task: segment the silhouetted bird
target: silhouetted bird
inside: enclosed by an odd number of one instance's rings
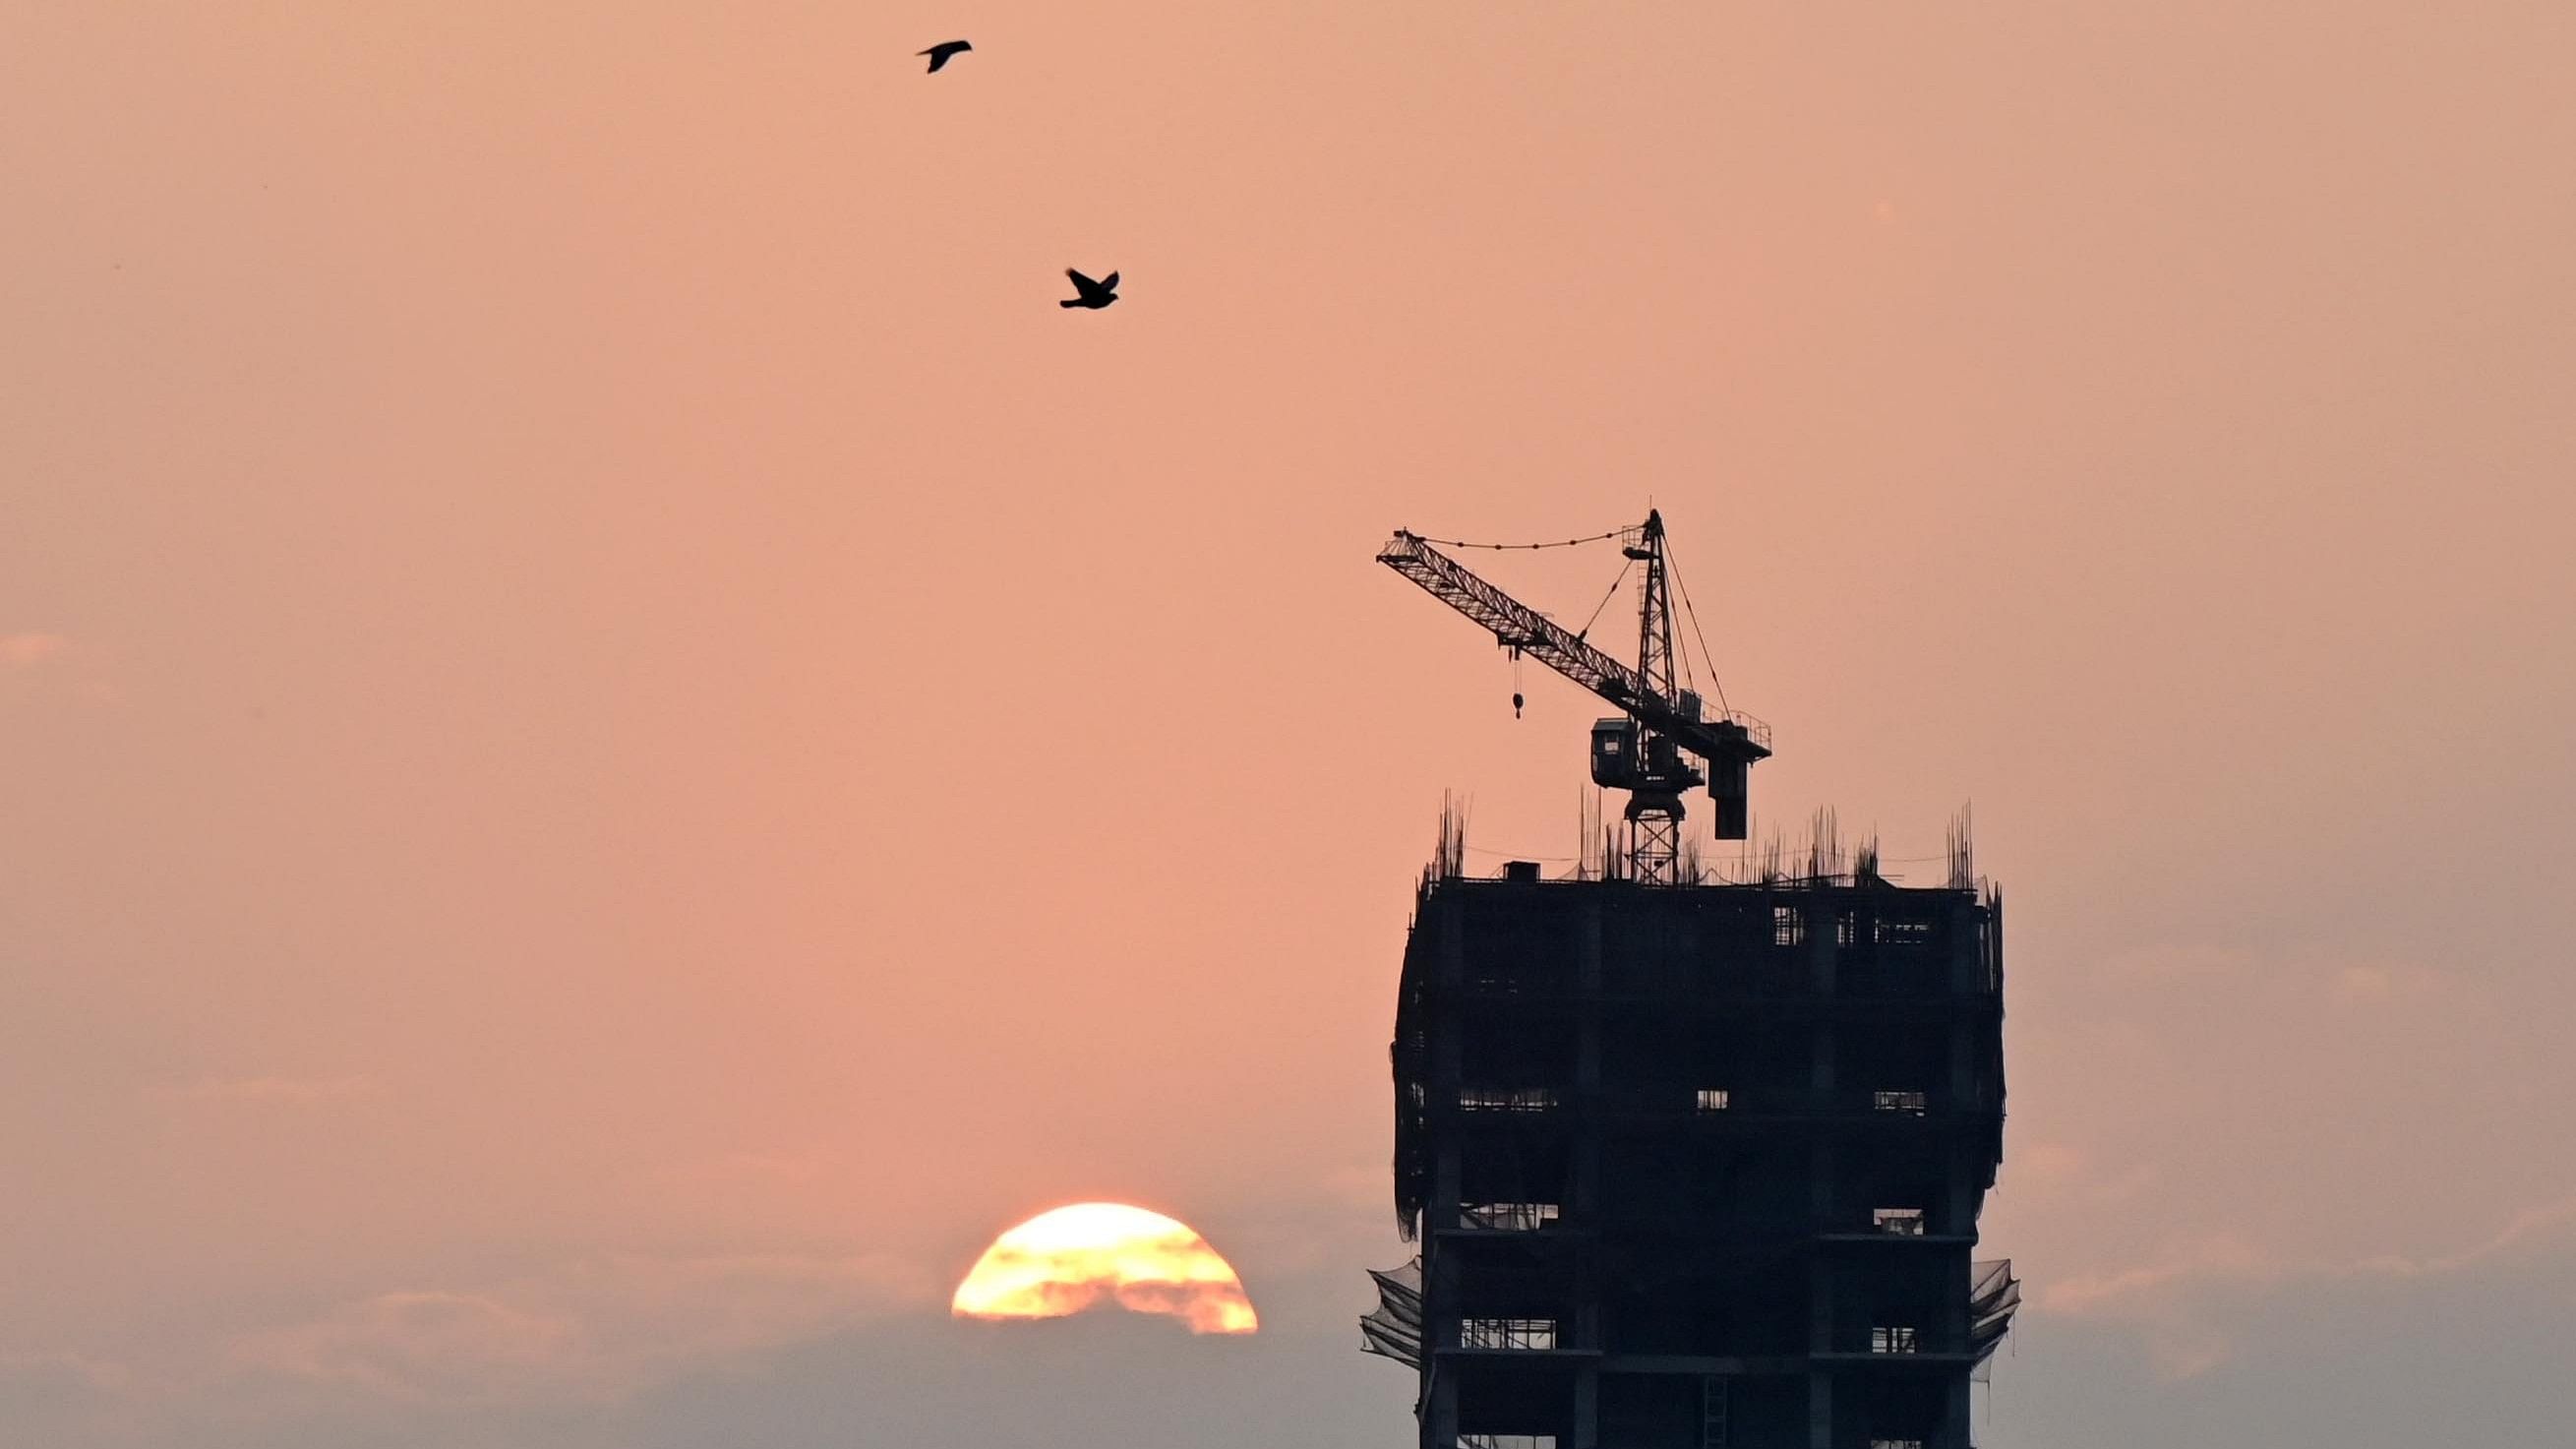
[[[1104,308],[1117,300],[1115,289],[1119,283],[1119,274],[1113,271],[1105,279],[1096,281],[1073,269],[1067,268],[1067,274],[1079,293],[1076,298],[1060,300],[1060,306],[1066,308]]]
[[[926,73],[936,73],[955,55],[972,49],[971,44],[963,39],[939,44],[916,54],[930,58]]]

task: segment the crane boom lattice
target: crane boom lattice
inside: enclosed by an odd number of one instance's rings
[[[1758,721],[1732,712],[1704,718],[1699,695],[1674,686],[1674,650],[1662,521],[1652,512],[1642,527],[1621,534],[1627,556],[1646,565],[1639,606],[1639,666],[1632,668],[1494,586],[1410,530],[1399,530],[1376,557],[1386,565],[1493,634],[1499,645],[1540,661],[1624,711],[1622,717],[1598,722],[1593,729],[1592,773],[1596,783],[1630,792],[1628,863],[1634,878],[1654,883],[1675,880],[1683,791],[1705,783],[1717,807],[1716,833],[1720,839],[1745,839],[1749,822],[1747,776],[1751,764],[1770,755],[1769,729]]]

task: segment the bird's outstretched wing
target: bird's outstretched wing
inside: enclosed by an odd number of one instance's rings
[[[1079,290],[1087,294],[1100,288],[1102,284],[1090,278],[1073,268],[1067,268],[1066,275]]]
[[[1098,284],[1104,290],[1114,290],[1119,284],[1120,277],[1118,272],[1113,271]]]

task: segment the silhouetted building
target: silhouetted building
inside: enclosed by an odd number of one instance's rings
[[[1367,1348],[1416,1367],[1422,1449],[1970,1449],[1969,1396],[2019,1300],[2009,1263],[1976,1261],[1977,1218],[2000,1161],[2004,1100],[1999,896],[1973,882],[1961,849],[1948,886],[1904,889],[1879,878],[1872,859],[1744,884],[1646,884],[1598,876],[1550,881],[1522,862],[1497,879],[1469,879],[1448,839],[1426,878],[1404,957],[1394,1043],[1396,1208],[1421,1256],[1379,1279],[1382,1307],[1363,1322]]]

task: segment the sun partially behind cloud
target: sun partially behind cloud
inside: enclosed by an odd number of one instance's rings
[[[1258,1330],[1258,1318],[1235,1270],[1196,1231],[1168,1216],[1124,1204],[1093,1202],[1065,1206],[1029,1219],[999,1236],[960,1283],[951,1302],[954,1316],[989,1320],[1064,1317],[1108,1303],[1131,1311],[1179,1317],[1196,1333],[1248,1334]]]

